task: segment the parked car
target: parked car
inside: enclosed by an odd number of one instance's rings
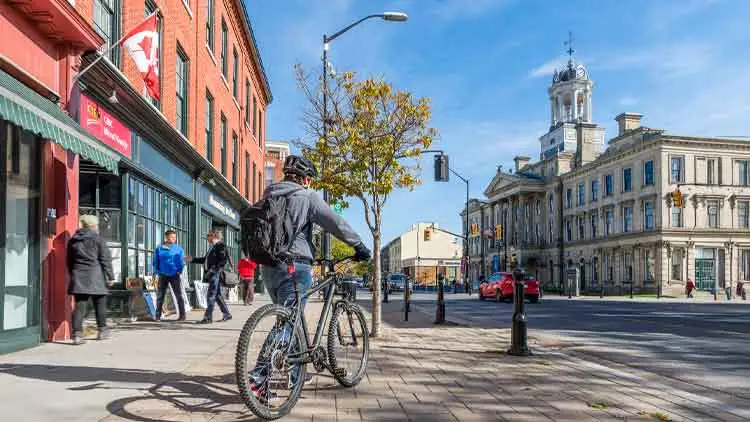
[[[391,291],[404,291],[406,284],[406,277],[402,274],[395,273],[397,274],[391,274],[389,278],[390,282]]]
[[[514,290],[514,283],[512,273],[504,272],[498,272],[490,275],[487,280],[479,286],[479,299],[484,300],[488,298],[494,298],[499,301],[506,300],[513,300]],[[540,283],[531,275],[526,275],[524,281],[524,298],[529,300],[532,303],[537,303],[540,296]]]

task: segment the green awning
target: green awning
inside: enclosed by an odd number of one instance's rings
[[[120,157],[99,141],[91,136],[56,104],[46,99],[0,69],[0,119],[9,121],[52,142],[57,143],[65,149],[93,162],[118,175],[118,165]]]

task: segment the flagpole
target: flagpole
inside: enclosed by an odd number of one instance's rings
[[[118,46],[122,43],[124,39],[131,35],[129,31],[123,36],[114,44],[104,52],[99,55],[95,60],[83,69],[75,74],[72,79],[72,84],[74,84],[82,75],[88,71],[97,63],[108,55],[111,50]],[[145,18],[141,23],[146,21],[158,13],[160,9],[156,8],[154,12],[150,15]]]

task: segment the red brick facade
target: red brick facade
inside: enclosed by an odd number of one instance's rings
[[[259,196],[263,189],[264,149],[266,110],[271,100],[270,93],[254,42],[240,0],[212,0],[214,5],[213,20],[214,46],[212,54],[207,43],[207,22],[209,0],[152,0],[148,2],[159,7],[162,41],[160,57],[161,112],[174,127],[177,121],[176,98],[176,70],[178,45],[189,61],[188,80],[187,140],[206,158],[206,92],[213,96],[213,166],[221,172],[221,115],[227,120],[226,179],[232,183],[233,132],[237,135],[239,152],[236,163],[237,176],[235,186],[242,195],[252,202]],[[119,0],[122,19],[120,35],[124,34],[145,18],[146,0]],[[134,87],[145,93],[144,84],[132,60],[122,48],[119,67]],[[75,7],[93,27],[94,5],[96,0],[75,2]],[[222,37],[222,22],[227,26],[227,78],[223,78],[221,65]],[[233,52],[236,48],[238,58],[237,97],[233,96]],[[245,153],[250,157],[249,174],[245,171]],[[246,82],[250,87],[249,104],[246,104]],[[253,98],[258,106],[254,116]],[[244,109],[249,106],[247,123]],[[258,129],[252,129],[255,120]],[[244,180],[249,177],[247,185]]]

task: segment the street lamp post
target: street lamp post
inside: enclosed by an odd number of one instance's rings
[[[323,139],[327,143],[328,133],[327,93],[328,65],[327,55],[329,43],[354,27],[367,20],[375,18],[380,18],[386,21],[397,22],[403,22],[408,20],[408,14],[401,12],[385,12],[380,14],[372,14],[352,23],[330,36],[323,34],[323,55],[322,59],[323,65],[322,85],[323,93]],[[327,261],[331,259],[330,238],[330,233],[324,232],[322,238],[322,243],[323,255]],[[324,199],[327,204],[330,202],[330,196],[328,190],[324,189],[323,193]]]

